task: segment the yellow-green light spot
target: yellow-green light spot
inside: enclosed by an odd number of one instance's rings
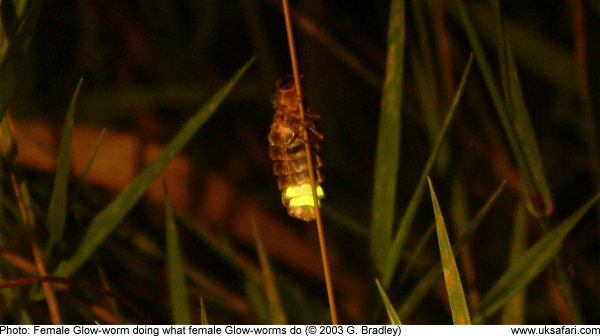
[[[312,190],[311,185],[307,183],[297,186],[290,186],[286,188],[284,195],[285,199],[289,200],[289,206],[291,207],[314,206],[312,194]],[[317,198],[320,199],[324,197],[324,192],[321,186],[319,184],[316,188]]]

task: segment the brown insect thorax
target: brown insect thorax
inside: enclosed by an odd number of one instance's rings
[[[277,81],[273,89],[271,99],[275,112],[268,137],[269,145],[269,156],[273,161],[273,171],[277,179],[278,187],[282,195],[282,203],[287,207],[289,215],[308,222],[314,220],[315,214],[309,170],[304,144],[303,133],[306,130],[313,159],[317,189],[317,194],[319,199],[324,197],[320,184],[324,180],[320,170],[323,164],[318,154],[320,147],[318,143],[324,139],[317,129],[315,122],[319,116],[306,110],[303,122],[300,115],[298,99],[293,78],[289,76]]]

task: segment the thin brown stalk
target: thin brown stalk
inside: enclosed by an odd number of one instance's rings
[[[304,129],[303,136],[309,174],[311,185],[313,201],[315,212],[315,219],[317,227],[325,280],[331,314],[332,324],[338,324],[338,320],[331,277],[330,269],[327,254],[323,224],[316,188],[316,180],[312,155],[307,132]],[[282,0],[285,22],[293,74],[299,106],[300,117],[303,121],[305,115],[303,97],[300,82],[300,77],[292,29],[290,10],[288,4],[288,0]]]
[[[19,180],[14,172],[11,172],[11,179],[13,187],[19,206],[23,221],[28,233],[31,245],[33,255],[38,275],[41,277],[46,277],[47,273],[43,261],[42,255],[33,231],[32,223],[23,198],[21,191],[24,186]],[[44,282],[42,285],[45,295],[52,323],[55,324],[62,324],[56,297],[53,289],[49,283]]]
[[[586,50],[588,49],[586,32],[585,28],[586,24],[586,14],[583,0],[571,0],[570,5],[572,14],[573,26],[573,34],[575,53],[575,58],[577,66],[579,83],[581,91],[583,118],[583,123],[586,136],[588,149],[592,158],[600,158],[600,143],[598,140],[598,122],[594,116],[594,109],[588,76],[588,61],[586,55]],[[597,172],[600,171],[600,160],[596,159],[590,161],[593,182],[596,188],[600,187],[600,178]],[[600,215],[600,206],[596,206],[597,213]]]
[[[43,277],[48,276],[43,262],[42,254],[34,234],[35,219],[31,211],[30,201],[27,187],[24,181],[17,176],[16,167],[17,148],[14,142],[9,116],[6,116],[2,121],[0,133],[3,145],[1,149],[2,153],[13,168],[10,173],[11,181],[20,210],[22,219],[27,231],[30,241],[36,269],[39,276]],[[53,324],[62,324],[56,297],[50,284],[44,282],[42,286],[45,294],[51,320]]]
[[[453,61],[451,50],[451,43],[446,20],[446,15],[444,11],[444,5],[442,0],[436,0],[433,4],[433,9],[432,7],[435,23],[435,28],[439,37],[438,42],[438,51],[440,55],[439,59],[441,64],[443,79],[445,83],[446,95],[445,99],[450,100],[456,91],[456,87],[452,61]]]

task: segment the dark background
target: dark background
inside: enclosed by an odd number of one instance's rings
[[[210,323],[268,323],[260,286],[249,271],[195,233],[194,226],[217,240],[216,246],[231,246],[238,258],[257,267],[250,221],[258,220],[277,275],[289,323],[328,323],[328,312],[314,227],[286,217],[267,154],[266,139],[273,112],[268,98],[274,81],[291,72],[280,2],[264,0],[196,1],[49,0],[44,2],[31,49],[9,112],[21,127],[32,131],[20,137],[37,138],[32,123],[50,128],[57,142],[67,106],[79,78],[84,80],[74,126],[91,131],[73,141],[95,140],[100,129],[107,128],[107,139],[118,134],[144,147],[165,145],[183,123],[253,55],[256,61],[213,116],[181,154],[192,167],[189,174],[167,176],[188,188],[169,187],[178,217],[184,259],[200,276],[188,284],[195,323],[199,323],[199,297],[203,297]],[[299,18],[295,30],[304,90],[309,108],[320,115],[319,127],[325,136],[321,156],[325,163],[325,186],[324,216],[333,257],[335,283],[343,323],[377,323],[387,321],[375,290],[368,246],[375,145],[385,64],[389,1],[360,2],[307,0],[291,2]],[[552,223],[560,222],[597,192],[598,157],[590,153],[590,143],[597,144],[600,74],[598,23],[600,8],[594,1],[503,1],[502,8],[519,67],[521,82],[555,204]],[[508,187],[473,238],[469,247],[473,275],[462,280],[470,299],[485,293],[506,268],[515,212],[521,203],[522,193],[514,160],[478,68],[474,66],[447,140],[432,175],[450,231],[457,230],[451,223],[471,218],[504,179]],[[407,3],[407,33],[401,151],[397,201],[399,215],[407,206],[471,50],[452,1],[432,0]],[[126,323],[171,323],[164,257],[164,224],[161,199],[150,197],[139,203],[88,265],[74,276],[101,286],[98,269],[103,270]],[[599,211],[597,205],[572,232],[562,249],[586,322],[599,323]],[[67,323],[101,321],[119,323],[107,297],[100,292],[75,286],[59,295]],[[529,286],[525,323],[571,323],[558,297],[549,271]],[[108,185],[91,180],[72,203],[67,232],[75,238],[87,222],[125,185]],[[398,306],[440,256],[433,237],[407,277],[397,277],[388,294]],[[407,323],[451,323],[442,281],[406,320]],[[23,151],[25,173],[40,209],[46,209],[53,174],[35,156]],[[470,7],[491,59],[496,60],[493,40],[487,37],[493,25],[487,1],[470,1]],[[406,262],[433,221],[429,200],[426,195],[402,260]],[[579,78],[574,27],[583,27],[590,100],[586,102]],[[145,163],[137,154],[105,171],[98,166],[96,173],[110,178],[115,169],[139,171]],[[424,69],[432,74],[431,101],[423,102],[415,69]],[[43,302],[30,303],[37,324],[47,322]],[[542,234],[529,218],[528,241],[535,242]],[[113,153],[125,151],[123,141],[101,145]],[[583,6],[583,25],[575,26],[576,6]],[[443,38],[450,45],[448,50],[439,49]],[[68,243],[61,247],[66,254],[74,248]],[[433,114],[425,111],[426,103],[431,103]],[[45,143],[51,153],[58,147]],[[488,322],[500,323],[497,316]]]

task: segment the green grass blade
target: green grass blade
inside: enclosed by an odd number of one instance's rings
[[[500,62],[505,81],[505,86],[511,90],[505,90],[504,96],[498,85],[471,17],[463,1],[455,0],[463,24],[469,40],[473,49],[489,93],[514,155],[525,189],[525,195],[529,202],[529,208],[535,214],[549,214],[552,210],[552,203],[541,160],[533,129],[530,123],[519,86],[513,59],[511,64],[508,57],[501,57]],[[505,36],[500,23],[498,23],[499,27],[497,36],[499,52],[503,55],[507,55],[505,51]],[[540,198],[543,204],[538,205]]]
[[[500,28],[498,47],[498,52],[503,80],[504,97],[507,104],[507,114],[506,119],[510,120],[510,126],[514,128],[514,133],[520,146],[524,162],[519,164],[521,170],[527,171],[525,179],[532,179],[524,184],[527,190],[528,208],[535,214],[548,214],[552,212],[553,204],[536,138],[529,116],[520,83],[517,69],[508,38],[505,33],[498,1],[494,0],[492,6],[496,19],[496,23]],[[536,199],[540,199],[541,204],[536,204]]]
[[[58,155],[54,184],[50,200],[47,217],[47,225],[49,233],[49,242],[47,248],[47,253],[50,253],[54,245],[62,241],[63,237],[67,207],[67,200],[68,182],[73,130],[75,108],[83,80],[82,78],[79,82],[71,99],[64,125],[63,132]]]
[[[436,158],[441,148],[451,121],[465,86],[466,80],[470,71],[473,60],[473,56],[471,55],[464,72],[458,89],[454,97],[445,120],[443,124],[427,162],[422,172],[415,191],[412,196],[408,206],[400,223],[399,229],[395,236],[387,257],[385,259],[385,266],[383,270],[382,285],[386,288],[389,284],[395,272],[403,248],[409,233],[418,208],[420,204],[425,187],[425,182],[428,175],[432,168]]]
[[[398,315],[405,318],[409,315],[431,289],[439,277],[442,273],[441,262],[434,266],[419,283],[415,289],[414,288],[400,307],[398,311]],[[486,202],[471,221],[462,235],[453,246],[453,253],[459,255],[465,245],[470,239],[472,235],[479,226],[501,193],[507,182],[503,182]]]
[[[503,80],[504,95],[507,106],[507,114],[506,118],[514,129],[519,148],[513,150],[516,154],[520,173],[524,181],[524,188],[526,193],[528,209],[538,217],[551,214],[553,210],[553,204],[536,140],[523,96],[513,55],[504,27],[500,11],[500,3],[495,0],[491,3],[497,26],[499,30],[497,46]],[[575,322],[581,323],[582,316],[576,300],[570,278],[564,269],[561,257],[557,256],[554,264],[560,271],[558,277],[560,292]],[[544,217],[539,221],[545,233],[548,229],[548,219]]]
[[[580,93],[576,77],[572,75],[577,71],[572,52],[556,40],[555,37],[539,30],[526,21],[507,17],[503,18],[505,30],[511,37],[511,44],[514,48],[514,54],[517,62],[534,75],[556,87],[560,92],[573,97],[578,97]],[[484,43],[492,46],[496,44],[498,39],[498,34],[497,26],[490,23],[495,21],[494,15],[487,2],[469,2],[469,9],[476,30]],[[449,14],[460,20],[458,11],[448,6]],[[596,2],[587,2],[588,5]]]
[[[106,133],[106,128],[103,128],[95,144],[89,159],[86,164],[80,175],[79,180],[74,189],[72,199],[77,199],[79,191],[83,186],[86,178],[97,154],[101,143]]]
[[[171,203],[168,194],[165,182],[164,189],[164,202],[166,217],[166,236],[167,258],[169,277],[169,284],[173,324],[191,324],[191,319],[186,287],[185,280],[185,274],[184,267],[180,251],[181,249],[178,238]]]
[[[399,164],[401,128],[402,83],[404,67],[405,25],[405,10],[404,0],[392,0],[389,19],[386,71],[383,88],[375,162],[374,183],[372,201],[372,217],[370,251],[376,270],[381,271],[387,253],[391,242],[392,230],[394,221],[397,173]]]
[[[442,213],[440,208],[430,179],[428,177],[428,182],[435,215],[436,229],[440,251],[443,271],[453,320],[454,324],[471,324],[470,316],[460,276],[449,239]]]
[[[474,321],[479,322],[499,309],[510,299],[532,281],[545,267],[554,257],[567,235],[584,214],[589,210],[600,197],[600,195],[596,195],[582,207],[549,232],[540,240],[523,254],[519,258],[498,280],[492,288],[485,296],[481,302],[478,310],[474,316]]]
[[[401,325],[401,322],[385,291],[378,280],[376,278],[376,285],[385,307],[389,318],[392,325]]]
[[[171,160],[183,147],[216,110],[221,103],[253,61],[253,58],[243,66],[224,87],[219,90],[183,127],[156,158],[105,208],[93,219],[84,235],[76,252],[70,259],[63,261],[55,271],[55,275],[62,276],[69,276],[83,264],[109,235],[133,206],[142,196],[145,191]]]
[[[261,237],[255,222],[251,220],[258,255],[263,276],[263,281],[267,298],[267,303],[270,311],[271,323],[276,324],[286,324],[287,318],[279,297],[275,280],[270,264],[268,256],[263,244]]]
[[[526,250],[527,240],[527,213],[526,206],[522,201],[517,208],[515,216],[515,221],[513,227],[513,234],[509,258],[509,267],[512,267],[518,259],[519,256]],[[525,291],[515,294],[505,305],[502,313],[501,324],[510,324],[512,325],[525,323]]]

